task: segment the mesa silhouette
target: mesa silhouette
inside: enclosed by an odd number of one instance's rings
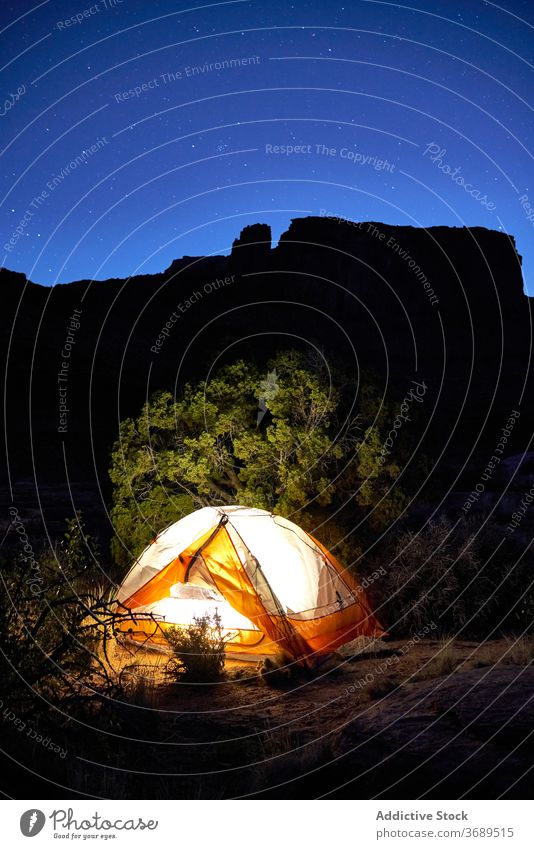
[[[3,483],[4,497],[22,502],[37,522],[42,514],[53,522],[73,512],[73,498],[94,520],[105,523],[109,457],[121,418],[138,414],[148,395],[160,387],[178,392],[185,381],[205,378],[214,364],[242,357],[264,362],[273,351],[290,347],[313,347],[343,363],[353,375],[370,369],[387,398],[402,398],[414,378],[426,382],[425,419],[420,448],[433,462],[433,475],[440,487],[470,487],[513,409],[521,411],[508,446],[509,454],[526,448],[532,431],[526,400],[532,397],[531,344],[531,300],[524,294],[520,258],[513,237],[483,228],[407,227],[320,217],[296,218],[273,249],[269,225],[260,223],[244,228],[228,256],[183,257],[159,274],[101,281],[82,280],[49,288],[27,280],[23,274],[1,270],[2,355],[6,400],[7,479]]]

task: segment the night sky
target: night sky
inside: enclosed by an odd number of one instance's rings
[[[413,1],[413,6],[373,0],[351,0],[345,3],[236,0],[209,5],[137,0],[48,0],[35,4],[20,0],[1,4],[2,78],[0,120],[2,159],[2,264],[44,284],[163,271],[176,256],[226,253],[243,226],[259,221],[271,224],[275,241],[294,217],[322,214],[416,226],[477,225],[513,233],[523,258],[526,288],[534,295],[534,186],[530,145],[534,6],[527,0],[505,0],[501,3]]]

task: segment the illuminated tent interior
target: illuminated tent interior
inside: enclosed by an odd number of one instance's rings
[[[228,654],[246,657],[274,654],[283,649],[296,659],[311,664],[316,657],[330,653],[344,643],[362,635],[373,637],[383,636],[385,632],[371,610],[365,592],[353,575],[320,543],[292,522],[263,510],[237,506],[203,508],[172,524],[156,537],[135,562],[117,592],[116,599],[126,616],[120,621],[119,632],[136,642],[165,647],[165,629],[173,625],[187,626],[197,617],[218,613],[221,618]]]

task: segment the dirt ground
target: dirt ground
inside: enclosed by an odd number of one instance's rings
[[[389,798],[393,799],[522,798],[532,796],[534,757],[534,653],[532,641],[495,640],[482,643],[456,640],[450,644],[428,639],[352,644],[313,674],[294,672],[290,679],[271,687],[258,673],[258,663],[227,662],[223,679],[216,684],[171,683],[162,672],[167,658],[157,653],[114,647],[112,661],[121,676],[125,697],[112,701],[96,715],[51,726],[47,733],[69,753],[63,761],[35,745],[31,753],[32,770],[14,768],[14,762],[28,763],[17,739],[10,763],[15,798],[69,798],[73,797],[198,799],[235,798]]]
[[[258,673],[261,662],[226,661],[224,680],[210,685],[170,684],[161,673],[167,658],[151,651],[118,650],[117,657],[126,664],[136,663],[137,669],[131,671],[137,680],[144,679],[149,687],[155,686],[158,707],[172,715],[194,714],[212,720],[217,727],[234,726],[236,721],[258,727],[267,722],[271,726],[283,726],[295,732],[318,736],[324,734],[325,726],[330,734],[351,719],[371,701],[386,697],[382,690],[395,689],[451,672],[515,662],[517,649],[512,638],[479,643],[455,640],[449,645],[443,640],[421,641],[411,647],[410,640],[363,642],[353,647],[357,654],[337,655],[309,676],[292,669],[289,682],[277,687],[270,686]]]
[[[269,686],[258,673],[258,664],[227,661],[224,680],[213,685],[170,684],[161,673],[163,659],[145,651],[134,659],[140,664],[135,673],[140,701],[158,713],[160,734],[171,760],[178,751],[181,773],[190,772],[196,793],[226,797],[274,797],[313,798],[325,795],[354,797],[387,796],[399,798],[426,796],[456,798],[464,794],[476,797],[510,795],[513,799],[529,787],[534,754],[531,744],[534,725],[534,672],[531,643],[501,639],[484,643],[400,640],[367,644],[357,641],[312,675],[295,673],[278,687]],[[199,772],[206,776],[199,785]]]

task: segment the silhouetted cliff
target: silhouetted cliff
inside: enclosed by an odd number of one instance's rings
[[[84,280],[49,288],[27,281],[23,275],[4,270],[0,273],[2,350],[7,412],[6,433],[8,475],[15,489],[24,490],[30,503],[33,475],[43,493],[53,483],[55,495],[69,481],[106,500],[108,456],[122,418],[137,413],[148,395],[161,386],[178,391],[185,379],[205,377],[216,358],[263,357],[276,348],[311,344],[342,359],[353,372],[371,367],[387,396],[401,398],[414,377],[428,385],[421,447],[435,462],[435,477],[446,485],[487,456],[513,408],[521,412],[508,447],[510,454],[526,447],[532,428],[532,375],[529,369],[531,346],[531,303],[522,290],[521,261],[511,236],[481,228],[412,228],[320,218],[296,219],[273,250],[268,225],[246,227],[228,257],[183,257],[161,274],[97,282]],[[66,488],[65,505],[44,504],[43,509],[72,513]]]

